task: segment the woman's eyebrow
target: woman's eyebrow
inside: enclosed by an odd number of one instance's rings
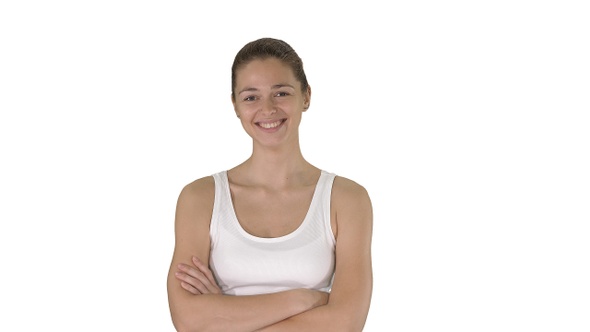
[[[247,87],[238,92],[238,95],[243,93],[244,92],[250,92],[257,91],[259,90],[253,87]]]
[[[293,86],[289,84],[284,83],[282,84],[277,84],[272,86],[272,89],[279,89],[285,87],[289,87],[294,89],[294,86]]]
[[[278,89],[286,87],[294,89],[296,88],[293,85],[284,83],[279,83],[281,84],[276,84],[272,86],[271,85],[271,89]],[[246,92],[253,92],[260,91],[256,88],[254,87],[246,87],[238,92],[238,95],[243,93]]]

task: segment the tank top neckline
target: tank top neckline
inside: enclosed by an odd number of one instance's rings
[[[224,194],[229,204],[231,221],[236,227],[239,233],[244,237],[255,242],[268,243],[273,243],[286,241],[296,236],[303,231],[310,221],[313,209],[317,204],[317,202],[320,198],[320,188],[327,174],[324,170],[321,170],[320,176],[315,186],[311,202],[308,208],[305,216],[300,224],[296,229],[289,233],[278,237],[269,237],[271,238],[255,236],[244,229],[238,219],[235,210],[233,200],[231,196],[229,181],[226,171],[221,172],[225,183]]]

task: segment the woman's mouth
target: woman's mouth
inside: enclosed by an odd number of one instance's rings
[[[271,122],[257,122],[256,124],[261,127],[265,129],[272,129],[277,127],[281,125],[286,119],[281,119]]]

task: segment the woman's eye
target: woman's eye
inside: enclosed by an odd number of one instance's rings
[[[275,95],[279,97],[286,96],[289,94],[287,92],[279,92]]]
[[[244,101],[252,101],[256,100],[256,97],[254,96],[249,96],[245,98],[244,97]]]

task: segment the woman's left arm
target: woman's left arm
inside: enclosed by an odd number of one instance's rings
[[[267,327],[260,330],[266,332],[279,331],[283,332],[294,331],[320,331],[324,332],[333,331],[362,331],[367,317],[370,305],[372,292],[372,272],[371,251],[372,229],[372,208],[369,196],[365,188],[354,182],[345,178],[337,177],[334,181],[331,201],[332,215],[336,222],[336,260],[334,280],[329,298],[328,304],[320,306]]]

